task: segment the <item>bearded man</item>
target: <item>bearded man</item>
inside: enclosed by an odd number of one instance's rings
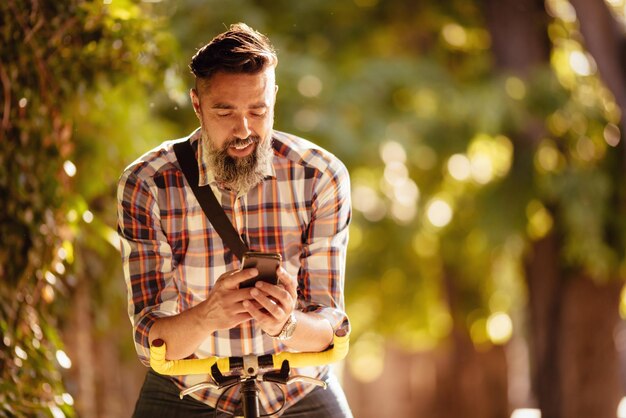
[[[165,142],[136,160],[121,175],[118,190],[118,232],[121,238],[123,267],[128,293],[128,309],[139,359],[148,367],[150,342],[159,339],[167,344],[167,359],[216,356],[220,357],[271,354],[282,351],[322,351],[329,346],[337,329],[349,330],[343,295],[348,227],[351,215],[349,178],[345,166],[329,152],[304,139],[273,129],[275,101],[278,89],[275,80],[277,56],[267,37],[240,22],[210,41],[194,55],[189,66],[196,79],[189,96],[201,126],[186,138]],[[216,409],[230,415],[240,411],[239,392],[208,389],[179,400],[178,392],[198,382],[195,376],[165,377],[148,370],[133,417],[210,416]],[[198,186],[210,186],[230,222],[251,250],[280,254],[282,265],[277,269],[278,285],[260,281],[248,289],[238,285],[258,275],[257,268],[241,269],[241,260],[226,245],[201,208],[174,152],[174,145],[187,140],[193,149],[199,175]],[[352,417],[342,390],[328,366],[320,366],[301,373],[327,381],[329,390],[295,383],[288,385],[284,395],[269,385],[261,386],[260,402],[266,413],[293,417]]]

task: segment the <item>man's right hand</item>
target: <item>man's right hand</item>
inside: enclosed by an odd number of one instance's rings
[[[243,323],[249,321],[252,317],[243,306],[243,301],[255,299],[250,295],[251,288],[239,289],[239,284],[243,282],[257,276],[259,272],[254,268],[242,270],[232,270],[221,275],[210,292],[208,298],[203,303],[203,310],[210,332],[226,329],[230,329]]]
[[[250,293],[251,288],[239,289],[239,283],[259,275],[256,269],[230,271],[219,277],[208,298],[197,305],[176,315],[157,319],[150,330],[149,340],[163,339],[167,345],[166,360],[173,360],[185,358],[194,353],[198,346],[214,331],[232,328],[251,319],[250,315],[243,307],[243,301],[253,299]]]

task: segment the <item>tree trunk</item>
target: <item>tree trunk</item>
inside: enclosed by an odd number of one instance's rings
[[[556,351],[558,334],[560,279],[558,273],[558,248],[554,239],[550,238],[535,246],[526,270],[529,294],[529,303],[528,307],[530,324],[528,331],[531,368],[531,389],[536,399],[528,399],[526,407],[539,405],[543,413],[542,418],[557,417],[560,394],[557,356]],[[547,17],[542,0],[485,0],[484,5],[484,13],[492,40],[492,49],[497,68],[506,73],[512,73],[522,76],[530,74],[534,68],[545,66],[549,64],[549,40],[547,36]],[[531,150],[537,139],[542,133],[527,130],[525,137],[515,137],[517,154],[524,150]]]
[[[496,67],[502,70],[523,75],[528,74],[534,67],[548,64],[550,47],[547,32],[548,17],[545,12],[543,0],[484,0],[484,13],[487,25],[491,35],[492,47]]]
[[[560,333],[562,328],[561,319],[561,308],[563,288],[563,283],[559,268],[559,246],[555,236],[552,234],[534,244],[533,251],[529,256],[526,268],[526,275],[529,297],[528,304],[529,326],[528,331],[533,393],[542,412],[542,418],[553,418],[562,417],[560,410],[562,399],[560,372],[559,351]]]
[[[559,273],[552,261],[558,250],[557,240],[552,236],[537,243],[527,266],[529,297],[531,356],[533,367],[533,389],[544,418],[615,418],[621,392],[618,355],[615,348],[614,333],[619,322],[618,309],[621,284],[616,282],[606,285],[597,285],[588,278],[565,276]]]
[[[619,321],[618,314],[619,294],[622,281],[616,281],[602,288],[595,285],[583,276],[568,284],[564,314],[569,332],[564,342],[570,349],[568,353],[574,365],[578,365],[581,357],[589,358],[586,369],[566,369],[564,395],[581,394],[565,406],[567,415],[575,418],[585,416],[614,417],[622,383],[619,377],[620,364],[615,348],[615,335]],[[626,109],[626,38],[619,22],[613,17],[604,0],[569,0],[576,10],[585,46],[596,62],[600,78],[612,93],[621,111],[622,140],[617,147],[621,149],[621,158],[614,171],[616,185],[621,185],[626,177],[626,145],[623,140],[626,130]],[[614,198],[614,205],[618,218],[622,218],[626,212],[626,194],[623,187],[618,186]],[[576,303],[577,298],[583,300],[583,304]],[[618,242],[616,246],[623,246],[624,242]],[[594,335],[594,340],[588,337]]]
[[[503,348],[497,346],[486,349],[477,350],[466,330],[465,319],[456,315],[461,302],[457,284],[457,279],[451,271],[445,271],[444,276],[444,288],[449,310],[452,314],[453,320],[453,328],[449,338],[443,346],[437,353],[437,379],[436,408],[430,416],[437,418],[450,418],[463,416],[475,418],[498,418],[507,416],[508,408],[507,364]]]
[[[618,309],[621,284],[616,281],[605,285],[598,285],[586,277],[570,277],[563,286],[561,318],[561,335],[559,351],[560,365],[560,377],[562,392],[561,417],[574,418],[615,418],[618,404],[621,397],[621,389],[619,373],[619,361],[615,347],[614,336],[619,320]]]
[[[64,332],[68,353],[73,360],[72,372],[76,386],[74,395],[76,399],[76,410],[82,418],[98,418],[97,407],[96,384],[96,368],[99,364],[93,354],[93,313],[91,309],[91,296],[88,282],[84,280],[79,280],[72,298],[75,314]]]

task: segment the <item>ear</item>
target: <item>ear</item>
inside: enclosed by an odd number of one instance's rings
[[[197,89],[196,88],[192,88],[189,93],[192,103],[193,109],[196,115],[200,120],[201,117],[201,111],[200,100]]]

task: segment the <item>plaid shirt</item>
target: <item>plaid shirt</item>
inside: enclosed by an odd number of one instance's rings
[[[204,161],[199,161],[200,185],[210,184],[228,217],[252,250],[281,253],[285,270],[298,279],[298,309],[308,312],[315,312],[327,319],[335,330],[349,325],[344,309],[343,295],[348,227],[351,215],[349,178],[346,168],[335,156],[307,141],[292,135],[273,131],[273,160],[266,168],[266,179],[243,196],[219,186]],[[149,366],[149,331],[156,318],[177,314],[196,305],[207,298],[217,280],[223,273],[240,267],[240,261],[224,244],[207,219],[180,169],[173,150],[176,140],[167,142],[145,154],[127,168],[121,176],[118,188],[118,232],[121,238],[123,267],[128,291],[128,313],[134,329],[134,340],[139,359]],[[208,336],[194,353],[197,357],[259,355],[283,351],[288,348],[265,334],[252,320],[232,329],[217,331]],[[282,394],[268,384],[263,384],[260,395],[261,404],[269,414],[278,409],[282,402]],[[286,406],[291,405],[311,391],[313,386],[296,383],[287,387]],[[231,412],[240,406],[238,390],[230,390],[218,405]],[[215,408],[220,393],[212,390],[204,390],[192,395]],[[183,389],[204,380],[203,376],[179,376],[173,380]],[[322,377],[328,372],[328,366],[296,370],[298,374]],[[199,129],[188,137],[198,156],[202,154]]]

